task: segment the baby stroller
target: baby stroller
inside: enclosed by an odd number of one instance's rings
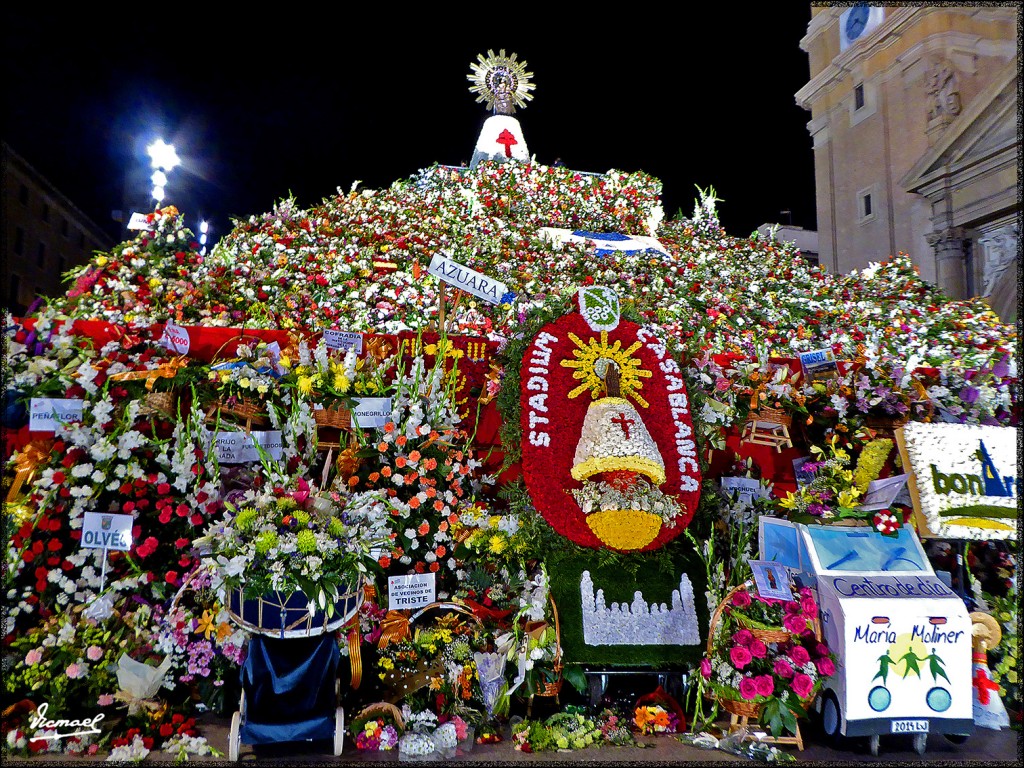
[[[338,668],[341,655],[334,632],[355,615],[362,600],[361,588],[343,596],[331,620],[321,614],[310,616],[304,596],[269,604],[267,600],[243,601],[240,593],[230,595],[228,609],[235,621],[252,632],[247,656],[240,673],[242,691],[239,708],[232,716],[228,747],[228,759],[237,762],[241,743],[255,745],[333,739],[333,754],[341,756],[344,737],[344,711],[340,703],[341,694]],[[268,621],[279,614],[280,622]]]

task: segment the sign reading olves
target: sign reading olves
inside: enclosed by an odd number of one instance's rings
[[[111,550],[128,551],[132,548],[132,536],[133,516],[128,514],[114,514],[90,512],[85,512],[80,543],[83,548],[99,548]]]

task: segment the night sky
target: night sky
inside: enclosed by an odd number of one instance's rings
[[[815,228],[812,147],[806,125],[811,115],[795,105],[794,93],[808,81],[807,55],[798,47],[810,19],[809,3],[723,3],[692,14],[681,9],[659,18],[648,4],[628,4],[615,14],[532,11],[519,4],[492,3],[483,11],[435,14],[364,5],[351,15],[302,4],[275,5],[266,13],[249,4],[233,18],[220,11],[213,17],[170,4],[133,5],[115,15],[91,3],[69,11],[4,9],[4,139],[87,214],[120,239],[111,210],[147,206],[150,170],[144,146],[159,136],[175,144],[184,164],[172,172],[165,202],[179,206],[193,230],[201,217],[212,220],[215,237],[226,233],[230,219],[270,210],[275,200],[292,194],[307,207],[360,179],[365,187],[385,187],[430,165],[468,162],[486,112],[469,91],[470,64],[489,49],[515,52],[533,74],[534,100],[518,113],[530,153],[547,165],[559,158],[570,169],[644,171],[662,180],[665,213],[692,212],[697,186],[716,188],[721,219],[728,233],[742,237],[764,221],[780,221]]]

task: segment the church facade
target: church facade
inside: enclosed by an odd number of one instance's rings
[[[1020,208],[1018,185],[1020,143],[1017,131],[1020,11],[1012,6],[887,7],[860,5],[851,7],[814,7],[806,35],[799,45],[809,56],[810,80],[795,96],[798,104],[812,113],[808,128],[813,138],[820,263],[832,272],[849,272],[902,251],[909,254],[925,279],[935,283],[954,299],[983,295],[1004,322],[1016,319]]]

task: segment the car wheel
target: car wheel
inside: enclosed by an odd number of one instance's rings
[[[869,738],[868,745],[870,754],[877,757],[879,753],[880,741],[880,736],[877,734],[872,734]]]
[[[832,692],[828,691],[823,698],[822,705],[822,728],[827,738],[833,742],[838,742],[841,731],[841,713],[836,695]]]
[[[970,735],[962,734],[944,734],[945,739],[953,744],[958,745],[964,744],[968,739]]]
[[[918,733],[913,736],[912,746],[915,752],[920,755],[924,754],[926,750],[927,740],[927,733]]]

